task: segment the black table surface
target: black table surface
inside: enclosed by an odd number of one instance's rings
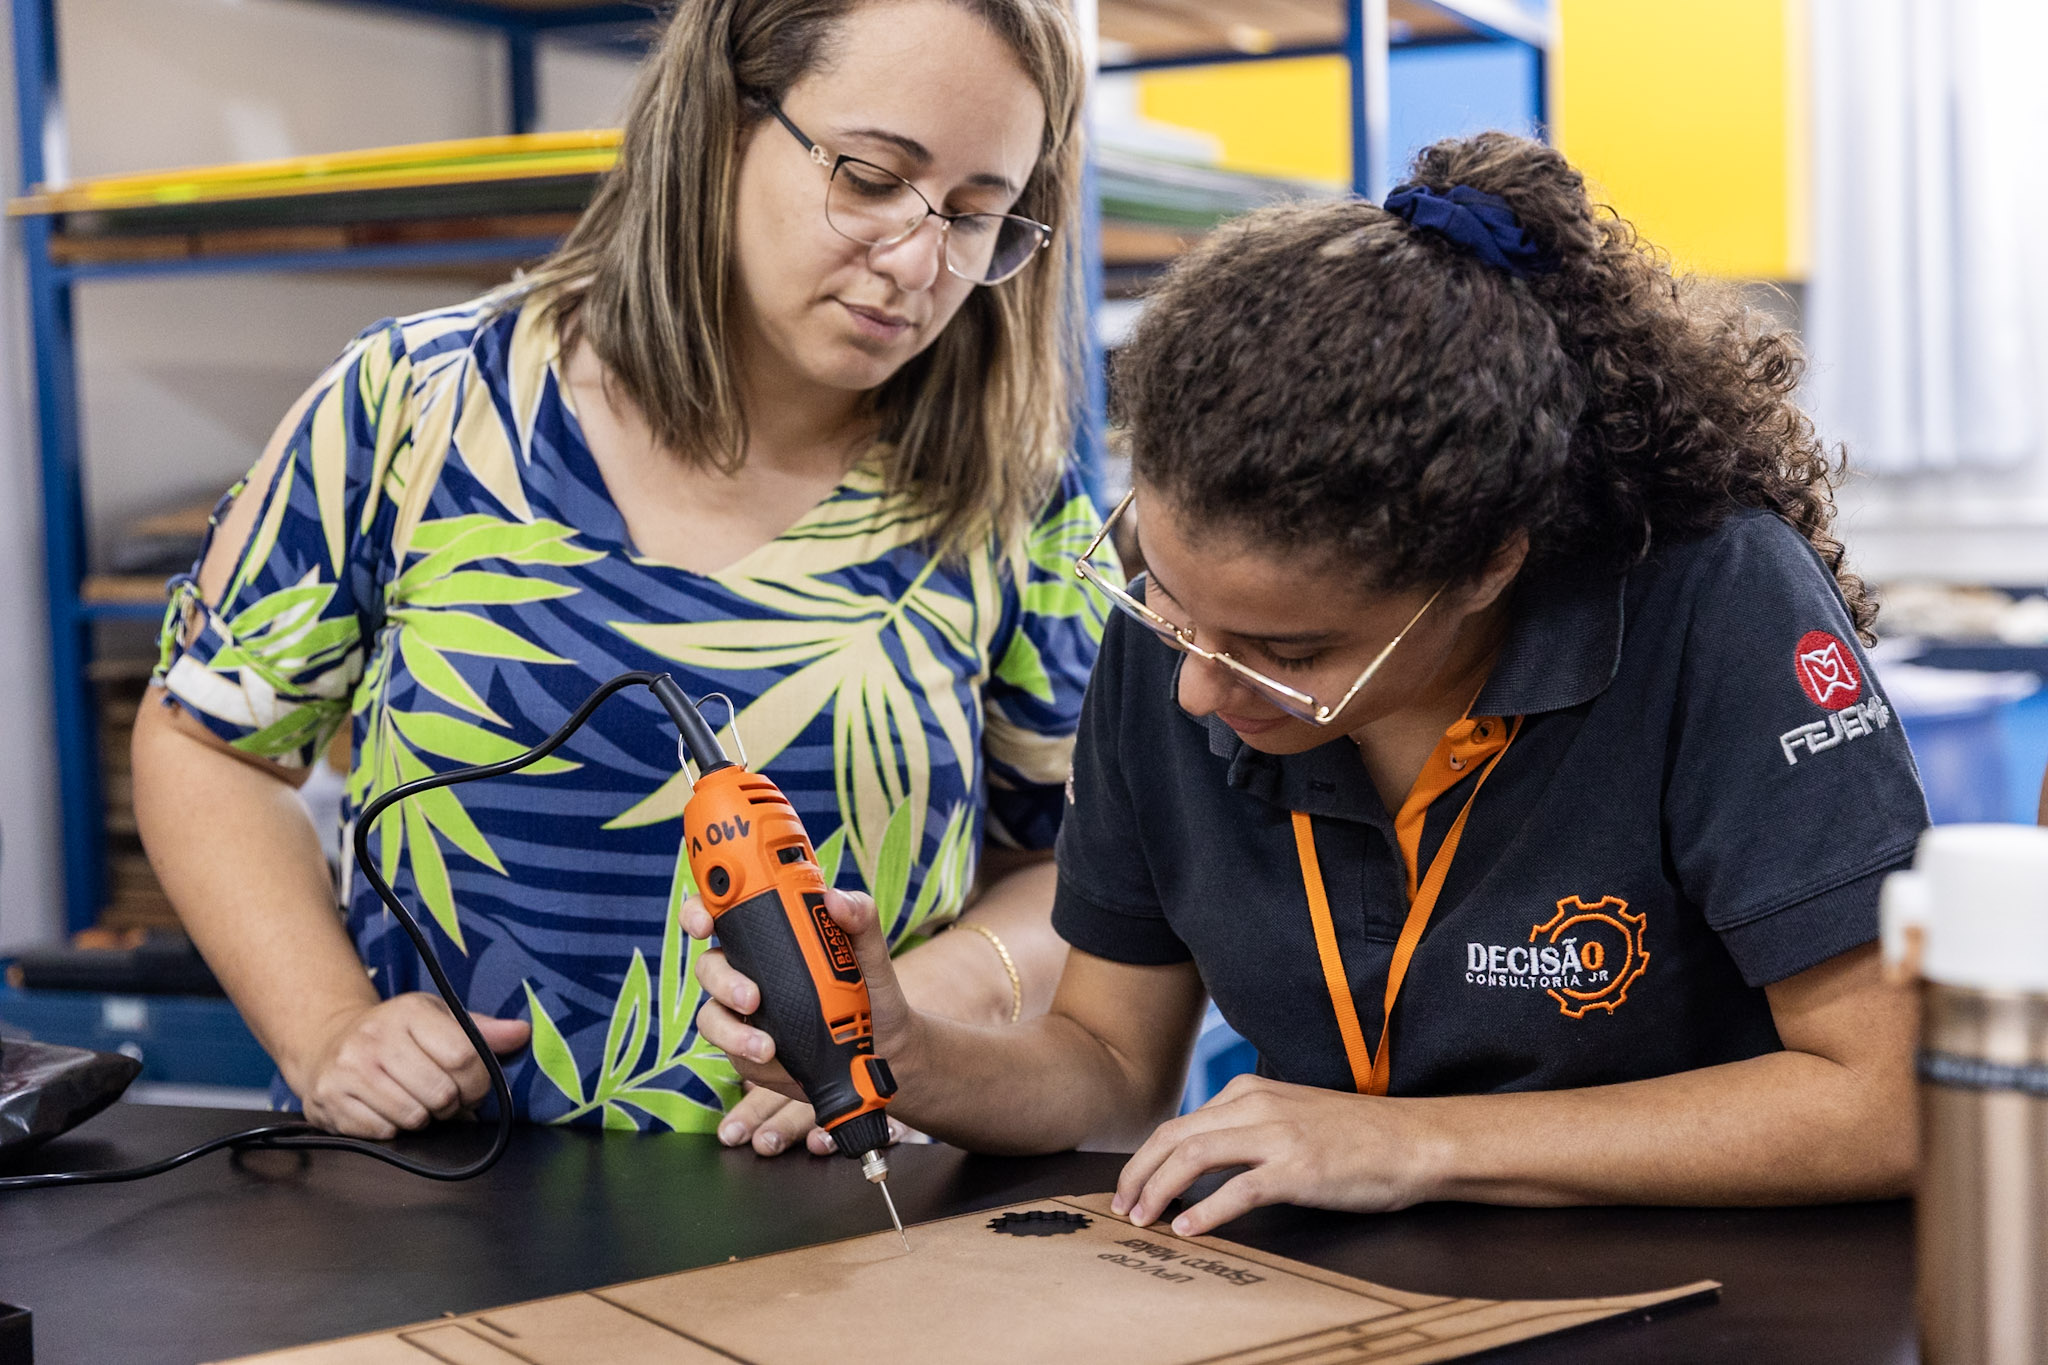
[[[37,1363],[210,1361],[587,1288],[873,1231],[887,1222],[878,1197],[844,1160],[725,1151],[708,1137],[521,1128],[499,1166],[467,1184],[433,1183],[354,1155],[262,1153],[233,1164],[221,1154],[141,1183],[0,1193],[0,1300],[32,1310]],[[1494,1297],[1569,1297],[1645,1291],[1707,1278],[1724,1282],[1720,1303],[1522,1345],[1487,1357],[1505,1361],[1896,1362],[1913,1361],[1911,1215],[1905,1202],[1782,1210],[1607,1209],[1519,1210],[1445,1203],[1371,1217],[1279,1208],[1255,1211],[1219,1233],[1250,1246],[1416,1292]],[[892,1157],[891,1187],[907,1223],[1034,1198],[1112,1189],[1123,1158],[1108,1153],[997,1160],[938,1146],[902,1146]],[[242,1113],[120,1105],[2,1172],[134,1165],[261,1120]],[[476,1134],[457,1130],[413,1139],[422,1156],[458,1159]]]

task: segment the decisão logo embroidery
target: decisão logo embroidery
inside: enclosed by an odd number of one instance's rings
[[[1526,944],[1506,945],[1468,942],[1466,983],[1486,988],[1542,989],[1558,1003],[1562,1015],[1579,1020],[1594,1009],[1612,1012],[1627,999],[1628,989],[1641,977],[1651,956],[1643,944],[1646,916],[1630,911],[1626,900],[1608,895],[1590,904],[1575,894],[1556,901],[1556,914],[1531,929]]]

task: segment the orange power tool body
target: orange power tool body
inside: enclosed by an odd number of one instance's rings
[[[714,921],[719,942],[733,966],[758,985],[761,1001],[749,1021],[774,1038],[777,1059],[804,1090],[820,1126],[830,1134],[841,1153],[860,1161],[863,1176],[886,1192],[887,1103],[897,1087],[886,1060],[875,1055],[870,997],[852,943],[824,908],[826,887],[811,843],[793,806],[771,780],[729,760],[695,706],[666,674],[650,686],[682,733],[684,755],[695,760],[699,775],[684,810],[685,853],[702,902]]]
[[[809,1097],[818,1125],[830,1133],[843,1154],[864,1160],[888,1145],[885,1107],[897,1088],[885,1060],[875,1055],[869,994],[851,940],[825,910],[825,887],[812,846],[793,807],[769,778],[736,765],[702,773],[684,809],[688,860],[703,904],[714,919],[720,944],[733,966],[760,987],[760,1005],[749,1021],[775,1039],[777,1058]]]

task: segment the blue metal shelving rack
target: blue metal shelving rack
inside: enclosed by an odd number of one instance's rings
[[[52,219],[21,218],[26,261],[36,399],[67,926],[74,931],[92,925],[104,900],[105,854],[98,732],[86,673],[96,621],[156,619],[162,608],[142,603],[86,600],[82,591],[87,566],[72,288],[79,283],[191,273],[439,266],[515,260],[544,254],[555,242],[540,238],[368,246],[331,251],[60,264],[51,258]],[[1344,16],[1341,41],[1251,53],[1228,50],[1193,51],[1103,66],[1109,72],[1315,55],[1343,55],[1350,68],[1353,183],[1358,192],[1377,198],[1387,189],[1388,51],[1397,43],[1388,7],[1449,22],[1450,33],[1418,40],[1523,43],[1547,66],[1549,25],[1515,0],[1331,0]],[[513,132],[530,131],[537,114],[536,47],[541,36],[573,29],[600,41],[631,47],[648,32],[658,5],[597,0],[324,0],[328,3],[482,27],[502,35],[508,56],[507,121]],[[63,177],[62,89],[57,40],[58,0],[11,0],[20,193]],[[1080,439],[1082,456],[1091,469],[1099,468],[1104,404],[1100,363],[1096,363]],[[1084,225],[1091,302],[1101,301],[1099,225],[1091,191]],[[1547,79],[1539,74],[1535,120],[1541,126]]]
[[[208,272],[438,266],[533,257],[553,247],[551,238],[372,246],[322,253],[261,254],[148,261],[60,264],[51,255],[52,220],[39,216],[20,219],[27,270],[41,482],[66,924],[73,931],[92,925],[103,903],[106,873],[98,733],[87,675],[94,623],[106,620],[154,620],[162,607],[129,602],[85,600],[81,592],[86,566],[73,289],[80,282]],[[483,27],[503,35],[508,57],[507,119],[512,131],[530,131],[537,112],[536,43],[542,35],[574,28],[617,31],[622,42],[648,26],[654,12],[647,4],[533,0],[519,7],[472,0],[327,0],[333,3]],[[58,0],[11,0],[20,193],[62,176],[62,88],[58,44]]]
[[[1551,82],[1552,31],[1546,5],[1528,5],[1506,0],[1341,0],[1343,31],[1336,41],[1285,45],[1262,51],[1227,49],[1188,52],[1101,64],[1102,73],[1115,73],[1332,56],[1345,58],[1349,70],[1352,190],[1376,201],[1390,191],[1389,102],[1389,55],[1393,48],[1505,42],[1529,48],[1537,60],[1534,108],[1529,111],[1534,127],[1548,127],[1548,93]],[[1427,31],[1398,34],[1393,12],[1397,9],[1413,17],[1440,20]]]
[[[1101,74],[1119,74],[1319,57],[1343,57],[1348,69],[1352,192],[1378,202],[1392,187],[1389,141],[1390,51],[1396,47],[1438,47],[1468,44],[1513,44],[1527,49],[1536,61],[1530,124],[1548,135],[1553,36],[1548,0],[1338,0],[1331,7],[1341,11],[1341,32],[1330,41],[1289,43],[1256,50],[1210,47],[1099,63]],[[1105,448],[1106,374],[1099,337],[1091,327],[1088,399],[1078,441],[1097,502],[1102,503],[1101,458]],[[1090,273],[1084,288],[1091,308],[1099,310],[1103,300],[1099,205],[1094,190],[1091,164],[1084,208],[1084,230]],[[1212,10],[1238,12],[1230,3],[1218,3]],[[1218,15],[1207,16],[1219,29]]]

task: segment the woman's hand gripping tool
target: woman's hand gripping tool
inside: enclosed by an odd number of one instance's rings
[[[690,869],[727,958],[760,989],[760,1005],[749,1021],[773,1037],[778,1059],[798,1083],[842,1155],[860,1160],[862,1175],[881,1190],[900,1236],[904,1231],[886,1187],[887,1103],[897,1088],[886,1061],[874,1054],[870,997],[850,939],[825,910],[826,886],[797,812],[771,780],[728,759],[701,713],[666,675],[652,689],[681,731],[685,759],[694,760],[699,774],[684,810],[684,835]]]

